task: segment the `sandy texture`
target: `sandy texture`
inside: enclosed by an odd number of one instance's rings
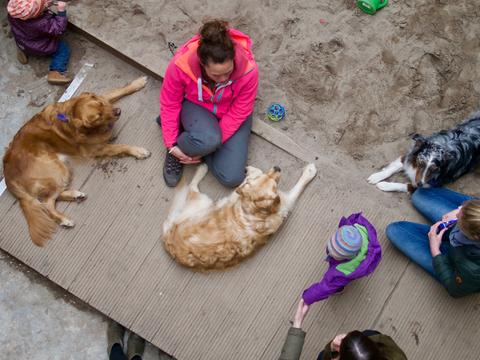
[[[386,161],[406,144],[407,135],[414,132],[428,133],[454,124],[477,107],[480,87],[474,80],[479,78],[480,22],[480,1],[412,1],[393,2],[374,16],[368,16],[355,7],[353,1],[241,1],[132,1],[120,0],[105,2],[73,0],[70,4],[72,21],[83,28],[90,29],[101,39],[115,45],[117,49],[153,68],[168,60],[167,42],[182,43],[198,29],[205,18],[220,17],[230,20],[232,25],[249,34],[254,40],[254,51],[261,70],[261,82],[256,112],[261,116],[270,102],[278,101],[286,105],[288,116],[285,122],[272,125],[283,129],[296,139],[314,151],[333,153],[344,152],[348,157],[378,165]]]

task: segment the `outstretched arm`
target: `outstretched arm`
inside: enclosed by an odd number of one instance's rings
[[[283,346],[279,360],[296,360],[300,359],[306,333],[301,329],[304,319],[308,311],[309,306],[304,303],[303,299],[301,299],[298,305],[296,313],[293,322],[293,326],[289,329],[287,337]]]

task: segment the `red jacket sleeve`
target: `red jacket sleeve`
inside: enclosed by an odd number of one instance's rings
[[[163,138],[165,146],[168,148],[172,147],[176,141],[179,134],[180,114],[185,92],[185,85],[180,77],[179,70],[173,60],[172,60],[167,68],[160,92],[160,113]]]
[[[248,77],[244,82],[240,88],[236,89],[237,95],[234,99],[227,113],[220,119],[219,124],[222,135],[222,143],[225,143],[238,129],[246,119],[253,111],[258,85],[258,69],[256,66],[248,75],[244,75]]]

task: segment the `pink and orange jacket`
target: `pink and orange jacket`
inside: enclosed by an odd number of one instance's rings
[[[179,133],[182,102],[186,99],[207,109],[215,115],[218,120],[222,135],[222,143],[228,140],[238,129],[245,120],[253,111],[258,85],[258,68],[251,50],[252,42],[248,36],[235,29],[229,29],[229,33],[234,43],[235,48],[234,69],[228,82],[216,88],[214,93],[204,84],[200,63],[197,53],[197,49],[199,45],[199,35],[195,36],[179,48],[166,71],[160,94],[160,111],[163,137],[166,148],[170,148],[175,144]]]

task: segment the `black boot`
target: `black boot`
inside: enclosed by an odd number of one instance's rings
[[[179,182],[182,176],[183,172],[183,164],[180,163],[178,159],[167,151],[163,169],[163,175],[167,186],[171,187],[175,187]]]

